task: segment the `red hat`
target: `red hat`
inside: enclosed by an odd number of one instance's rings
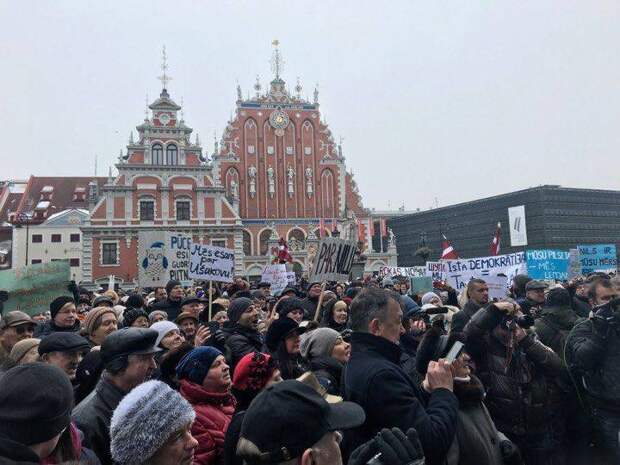
[[[259,391],[263,389],[273,374],[274,371],[277,367],[276,361],[270,355],[259,352],[255,352],[244,355],[238,363],[234,371],[232,388],[240,391],[249,390]]]

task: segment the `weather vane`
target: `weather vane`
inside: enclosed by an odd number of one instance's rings
[[[168,84],[172,79],[173,78],[166,74],[168,69],[167,60],[166,48],[164,44],[162,52],[162,63],[161,67],[162,71],[162,75],[158,77],[162,84],[162,89],[166,89]]]
[[[281,56],[279,49],[279,40],[276,39],[272,41],[272,45],[274,46],[274,50],[273,55],[271,61],[271,67],[276,79],[280,78],[280,74],[282,71],[283,66],[285,62]]]

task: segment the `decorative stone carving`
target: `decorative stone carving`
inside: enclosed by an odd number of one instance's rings
[[[306,187],[306,191],[308,198],[311,198],[313,194],[313,173],[312,168],[308,167],[305,169]]]
[[[256,179],[257,171],[256,166],[252,165],[248,168],[249,186],[249,194],[252,199],[256,196]]]
[[[294,194],[294,180],[295,172],[294,170],[290,165],[287,170],[287,174],[288,194],[290,198],[292,198]]]
[[[273,198],[275,194],[275,187],[274,170],[270,165],[267,170],[268,184],[268,193],[271,198]]]

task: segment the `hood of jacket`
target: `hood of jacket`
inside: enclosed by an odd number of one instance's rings
[[[234,397],[230,391],[222,392],[212,392],[208,391],[202,386],[184,379],[180,381],[180,386],[179,391],[192,405],[197,404],[208,404],[218,406],[236,405]]]

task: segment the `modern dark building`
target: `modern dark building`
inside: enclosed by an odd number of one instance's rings
[[[410,214],[389,219],[388,224],[396,237],[399,266],[423,265],[425,260],[415,252],[424,246],[430,248],[429,260],[438,260],[441,254],[441,232],[446,235],[459,255],[464,258],[489,255],[489,249],[498,221],[502,224],[501,253],[509,253],[531,248],[553,248],[567,250],[579,244],[612,243],[620,250],[620,191],[566,188],[553,185],[545,185],[487,198]],[[508,218],[508,208],[524,204],[528,246],[511,247]]]

